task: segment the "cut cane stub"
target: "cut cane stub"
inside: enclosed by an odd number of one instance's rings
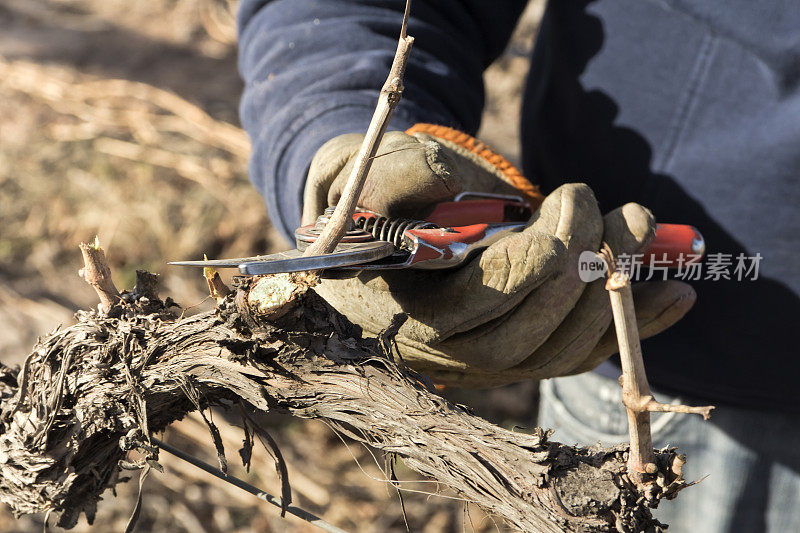
[[[250,287],[247,297],[248,307],[253,314],[270,320],[280,318],[296,307],[297,301],[306,291],[316,283],[318,277],[306,272],[298,273],[280,273],[259,277]]]

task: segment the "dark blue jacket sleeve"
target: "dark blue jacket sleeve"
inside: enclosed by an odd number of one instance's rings
[[[394,56],[405,0],[243,0],[239,12],[239,66],[246,85],[240,107],[241,120],[254,146],[249,168],[251,180],[266,200],[273,223],[289,238],[299,223],[305,178],[312,156],[323,143],[340,134],[365,131]],[[483,105],[482,71],[504,48],[526,1],[508,0],[489,2],[482,0],[418,0],[413,4],[409,32],[415,39],[404,82],[405,92],[390,124],[390,129],[404,129],[417,122],[433,122],[473,132],[478,128]]]

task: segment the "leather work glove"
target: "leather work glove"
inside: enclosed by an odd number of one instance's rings
[[[542,379],[590,371],[617,350],[608,295],[603,278],[587,284],[579,279],[578,256],[585,250],[598,251],[602,241],[607,241],[615,255],[640,253],[654,238],[655,222],[651,213],[639,204],[627,204],[601,217],[595,197],[587,185],[574,183],[561,186],[545,198],[523,231],[505,236],[458,270],[364,271],[354,278],[322,281],[315,290],[367,334],[378,335],[397,313],[407,313],[409,317],[395,338],[403,361],[442,384],[465,387],[489,387],[529,379]],[[519,194],[538,204],[542,196],[513,166],[475,139],[450,128],[421,124],[405,132],[388,132],[381,143],[359,202],[361,207],[392,217],[423,218],[436,203],[450,200],[461,191]],[[325,207],[337,203],[363,136],[351,133],[334,138],[319,149],[311,165],[305,192],[303,224],[312,223]],[[694,304],[695,294],[691,286],[674,280],[634,284],[634,294],[641,337],[661,332],[681,318]]]

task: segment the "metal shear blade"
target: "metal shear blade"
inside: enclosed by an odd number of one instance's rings
[[[360,243],[340,243],[334,251],[328,254],[312,256],[303,256],[302,252],[296,249],[267,255],[218,260],[182,261],[170,262],[170,265],[221,268],[238,268],[241,273],[247,275],[258,275],[293,272],[331,268],[357,265],[385,258],[393,254],[396,249],[392,243],[384,241],[372,241]]]

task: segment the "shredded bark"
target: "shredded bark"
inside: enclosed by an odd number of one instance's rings
[[[391,358],[391,325],[380,339],[363,339],[360,331],[319,297],[307,283],[292,293],[291,309],[277,319],[252,313],[251,280],[242,280],[214,311],[190,317],[179,317],[173,302],[163,303],[155,293],[155,279],[141,273],[139,289],[124,294],[105,314],[98,311],[78,312],[76,325],[54,331],[37,344],[21,370],[0,366],[0,498],[18,514],[60,512],[59,526],[73,527],[82,513],[92,522],[101,493],[130,477],[129,469],[158,467],[158,449],[148,438],[190,412],[216,406],[277,412],[324,421],[338,433],[400,457],[407,466],[447,486],[522,531],[656,531],[660,526],[649,510],[687,485],[679,473],[683,459],[671,448],[656,453],[655,489],[642,494],[626,476],[626,449],[573,448],[549,440],[547,431],[513,432],[496,426],[437,395],[428,379]],[[252,424],[245,434],[241,458],[247,465],[255,436],[264,434]],[[283,495],[289,497],[289,473],[280,459]],[[133,448],[144,454],[145,460],[133,465],[126,457]],[[225,453],[217,442],[222,462]]]

